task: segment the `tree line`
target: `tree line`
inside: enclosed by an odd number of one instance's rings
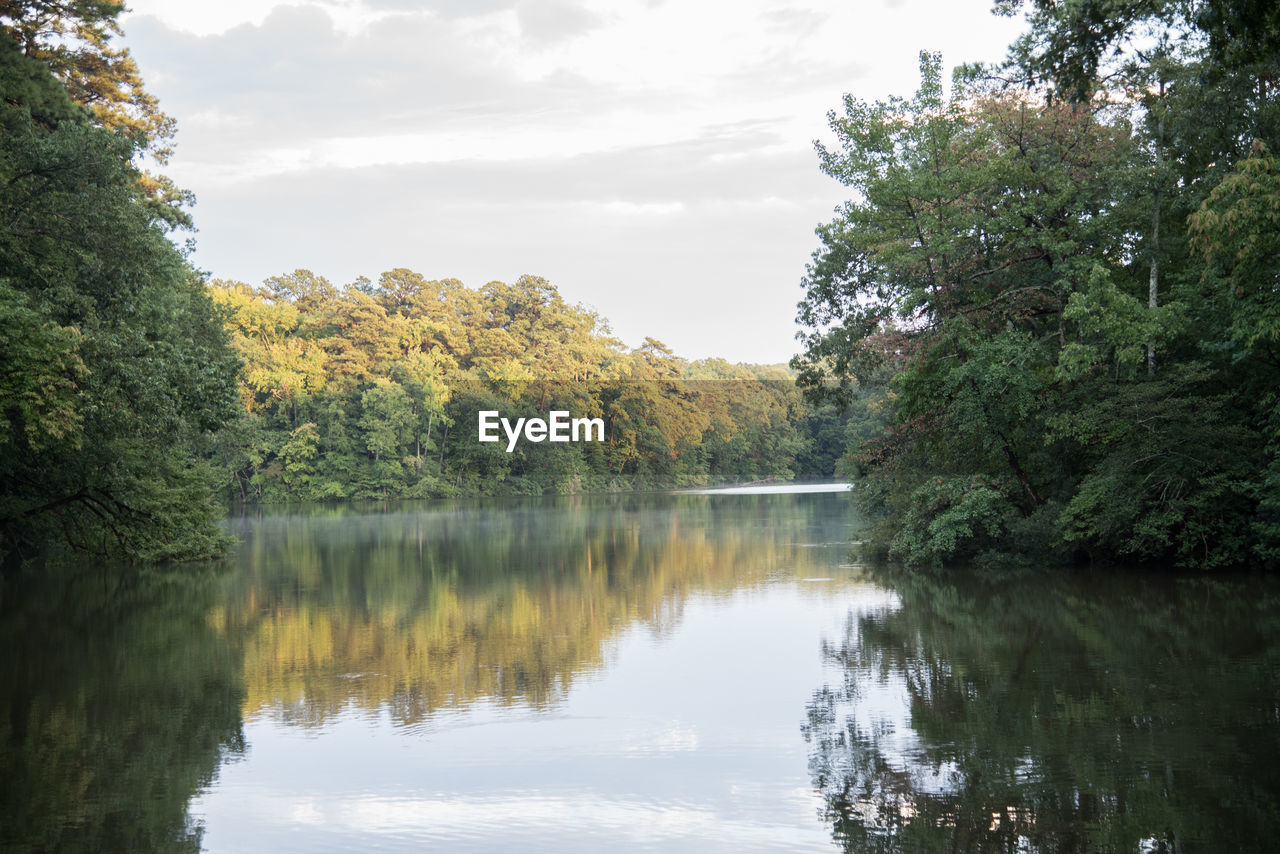
[[[1215,0],[1133,0],[1076,4],[1026,3],[1030,28],[1000,65],[957,68],[948,91],[938,55],[922,54],[922,84],[913,97],[867,102],[849,95],[829,119],[836,143],[817,146],[822,170],[848,187],[851,199],[820,231],[799,310],[805,351],[792,362],[813,397],[846,397],[851,389],[879,401],[890,427],[883,436],[851,446],[845,465],[864,482],[858,498],[881,520],[878,540],[889,555],[913,564],[936,564],[1003,555],[1156,562],[1199,567],[1274,566],[1280,555],[1280,170],[1275,153],[1280,142],[1280,7]],[[1024,4],[1000,3],[1010,15]]]
[[[948,90],[939,57],[925,54],[917,94],[873,103],[849,96],[830,120],[836,144],[818,147],[822,170],[849,187],[851,199],[820,231],[799,311],[803,351],[791,364],[810,397],[798,397],[784,369],[681,360],[655,340],[627,350],[594,312],[568,303],[536,276],[474,289],[399,269],[340,288],[302,270],[257,286],[205,280],[170,238],[189,223],[187,194],[139,164],[165,161],[174,125],[147,93],[128,52],[111,46],[122,4],[108,0],[25,0],[0,7],[0,329],[0,562],[9,569],[52,548],[140,559],[213,555],[226,543],[215,524],[226,502],[627,488],[828,474],[839,455],[890,556],[921,565],[1001,555],[1172,562],[1184,566],[1274,566],[1280,554],[1280,189],[1279,8],[1230,0],[1122,0],[1093,4],[997,3],[1006,15],[1026,8],[1030,27],[1001,65],[958,68]],[[553,407],[607,421],[607,442],[504,448],[475,441],[468,420],[481,409],[542,416]]]
[[[216,279],[209,287],[244,366],[238,387],[245,414],[220,434],[217,453],[226,498],[243,502],[432,496],[456,494],[524,494],[681,486],[716,482],[830,476],[847,442],[845,408],[803,401],[790,373],[782,366],[733,365],[719,359],[683,360],[653,338],[634,349],[626,349],[596,312],[566,302],[551,283],[532,275],[471,289],[456,280],[430,280],[406,268],[339,288],[306,269],[267,279],[260,288]],[[478,412],[497,411],[505,418],[544,417],[555,409],[604,422],[603,441],[530,444],[478,442]]]
[[[566,303],[551,284],[532,276],[473,289],[399,269],[340,288],[305,270],[271,278],[258,287],[207,278],[175,244],[175,231],[190,227],[190,194],[150,171],[167,161],[175,125],[145,88],[130,53],[113,45],[123,4],[117,0],[19,0],[0,4],[0,481],[0,566],[11,571],[30,559],[61,553],[146,561],[214,556],[229,542],[217,525],[227,503],[635,488],[829,474],[847,442],[848,419],[838,407],[812,405],[800,397],[786,368],[681,360],[655,340],[627,350],[594,312]],[[475,413],[495,409],[512,418],[544,415],[553,408],[606,420],[604,443],[525,445],[513,453],[476,439]]]

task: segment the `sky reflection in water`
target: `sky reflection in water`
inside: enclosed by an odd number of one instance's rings
[[[350,525],[307,518],[268,519],[249,529],[244,558],[255,583],[217,619],[241,630],[246,653],[245,761],[224,766],[216,784],[193,804],[208,850],[415,850],[428,843],[449,850],[597,850],[612,845],[659,850],[832,850],[799,731],[805,704],[824,677],[821,638],[838,633],[852,600],[881,606],[893,596],[856,580],[848,564],[848,503],[835,494],[778,495],[658,496],[478,505],[436,514],[392,514]]]
[[[846,494],[763,490],[742,494],[627,495],[262,513],[235,521],[244,546],[222,571],[124,573],[117,568],[21,579],[4,588],[0,615],[0,850],[221,852],[487,850],[560,851],[1244,851],[1265,850],[1280,824],[1280,599],[1275,582],[1220,577],[1178,579],[1118,572],[908,575],[860,568],[847,543],[856,536]]]

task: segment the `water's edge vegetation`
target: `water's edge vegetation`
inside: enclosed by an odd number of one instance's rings
[[[849,96],[830,122],[837,144],[818,147],[821,169],[848,187],[851,200],[819,233],[799,312],[804,350],[788,368],[682,360],[655,339],[629,350],[610,335],[608,323],[533,275],[473,288],[399,268],[340,288],[303,269],[255,286],[213,278],[192,268],[171,232],[191,225],[188,194],[139,164],[165,164],[175,125],[146,91],[129,53],[110,45],[123,4],[9,3],[0,19],[0,223],[0,565],[61,553],[142,560],[210,557],[227,546],[216,524],[227,503],[614,490],[833,475],[857,475],[863,511],[881,521],[875,542],[893,559],[928,566],[1001,556],[1273,569],[1280,558],[1280,179],[1279,10],[1262,13],[1204,0],[1142,0],[1099,8],[1043,1],[996,4],[1005,15],[1026,10],[1030,27],[999,67],[959,68],[948,90],[939,56],[923,55],[923,85],[912,98],[871,103]],[[475,412],[542,416],[554,407],[607,422],[604,443],[528,446],[513,452],[474,440]]]
[[[836,145],[818,145],[822,170],[849,188],[850,201],[820,231],[800,312],[806,351],[792,361],[807,388],[834,397],[849,389],[884,400],[889,432],[855,450],[866,505],[885,520],[879,538],[895,558],[918,565],[960,562],[994,550],[1028,557],[1145,562],[1194,567],[1276,567],[1280,554],[1280,259],[1280,126],[1280,7],[1252,11],[1230,3],[1151,0],[1098,4],[1038,2],[998,4],[1007,14],[1026,8],[1030,27],[999,67],[959,68],[946,88],[939,56],[922,54],[922,84],[913,97],[870,102],[850,96],[829,121]]]
[[[876,431],[865,410],[805,400],[787,369],[780,366],[733,365],[717,358],[688,362],[653,339],[630,351],[610,335],[607,323],[592,311],[565,303],[552,283],[532,276],[472,289],[455,280],[433,281],[404,268],[341,289],[305,269],[270,279],[261,288],[215,280],[210,291],[226,315],[233,347],[245,364],[238,389],[246,412],[223,431],[215,451],[224,498],[245,503],[490,494],[533,494],[677,487],[713,483],[831,477],[854,433]],[[496,412],[513,422],[558,411],[603,422],[599,441],[519,443],[477,441],[478,412]]]

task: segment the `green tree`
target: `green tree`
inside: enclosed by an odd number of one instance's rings
[[[840,148],[820,148],[822,169],[851,187],[855,198],[822,230],[799,311],[807,350],[793,362],[814,396],[839,396],[887,371],[890,435],[852,449],[869,486],[858,495],[884,513],[886,546],[905,561],[929,563],[963,560],[988,550],[1071,552],[1112,559],[1166,560],[1207,567],[1273,559],[1271,525],[1250,525],[1267,493],[1256,473],[1267,466],[1267,391],[1276,385],[1276,364],[1256,353],[1240,359],[1231,302],[1221,299],[1222,255],[1211,261],[1216,215],[1242,228],[1240,240],[1267,256],[1264,210],[1277,198],[1272,184],[1252,178],[1254,202],[1228,202],[1222,163],[1238,156],[1241,128],[1271,128],[1272,97],[1244,97],[1242,72],[1252,61],[1222,59],[1210,38],[1176,45],[1170,34],[1200,18],[1168,18],[1152,52],[1131,51],[1106,82],[1077,76],[1097,69],[1061,53],[1097,47],[1074,28],[1098,13],[1108,20],[1106,45],[1121,45],[1137,24],[1106,17],[1143,4],[1036,4],[1031,35],[1016,46],[1007,73],[1026,71],[1030,84],[999,82],[983,69],[961,69],[947,99],[936,57],[925,57],[922,88],[913,99],[867,104],[848,97],[844,115],[831,117]],[[1264,325],[1271,286],[1257,267],[1246,274],[1259,294],[1245,313]],[[1192,252],[1186,217],[1219,185],[1224,187],[1198,216],[1202,258]],[[1205,73],[1230,84],[1230,96],[1216,101],[1202,92]],[[1197,127],[1228,127],[1199,141]]]
[[[924,55],[921,88],[914,98],[869,104],[847,97],[844,116],[831,118],[841,148],[820,150],[822,168],[856,193],[837,220],[819,231],[825,245],[814,255],[800,312],[808,349],[794,361],[803,382],[820,393],[832,378],[839,389],[889,367],[898,433],[878,447],[865,448],[864,464],[890,483],[888,489],[867,491],[894,509],[893,547],[904,559],[923,562],[960,558],[1057,498],[1058,471],[1045,440],[1045,418],[1053,412],[1055,362],[1072,331],[1067,315],[1070,296],[1084,287],[1095,258],[1118,255],[1122,238],[1109,224],[1104,192],[1110,175],[1130,157],[1126,126],[1104,124],[1085,110],[1063,103],[1051,106],[958,79],[950,100],[942,92],[940,59]]]
[[[366,444],[375,459],[396,458],[411,439],[415,422],[411,399],[403,387],[393,381],[383,380],[363,393],[362,402],[363,415],[360,420],[360,426],[364,430]]]
[[[145,90],[139,70],[128,50],[114,46],[111,39],[121,33],[117,18],[126,9],[123,0],[5,0],[0,3],[0,27],[24,56],[45,66],[62,85],[69,99],[87,110],[95,125],[119,132],[135,142],[138,154],[144,154],[161,166],[168,164],[177,122],[160,110],[157,99]],[[176,187],[165,175],[142,172],[137,176],[144,193],[143,203],[170,226],[191,227],[192,221],[183,208],[193,203],[193,195]]]
[[[210,554],[224,541],[213,524],[219,514],[211,499],[212,473],[198,458],[209,434],[234,414],[237,361],[203,283],[165,236],[167,224],[145,200],[132,160],[137,141],[89,123],[86,114],[72,107],[49,70],[20,51],[14,40],[0,37],[0,72],[7,97],[0,111],[0,312],[16,324],[4,333],[5,374],[0,387],[6,450],[0,457],[0,550],[8,567],[55,546],[145,559]]]
[[[1199,211],[1190,218],[1192,245],[1205,262],[1200,283],[1220,316],[1218,349],[1227,351],[1242,377],[1239,395],[1253,404],[1266,446],[1264,475],[1256,487],[1260,498],[1257,517],[1252,522],[1258,534],[1255,552],[1260,559],[1280,561],[1280,394],[1276,381],[1280,371],[1280,200],[1280,163],[1261,141],[1256,141],[1250,154],[1210,194]]]

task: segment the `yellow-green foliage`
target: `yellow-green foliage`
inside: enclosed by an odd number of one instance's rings
[[[592,311],[566,303],[553,285],[532,275],[471,289],[454,280],[432,281],[410,270],[397,269],[341,289],[306,269],[267,280],[261,288],[215,280],[209,291],[225,312],[232,343],[245,364],[239,388],[247,419],[221,454],[231,496],[249,501],[399,495],[420,497],[453,492],[560,492],[732,480],[832,475],[834,453],[812,454],[815,442],[806,435],[811,409],[801,401],[786,368],[729,364],[720,359],[689,363],[654,339],[631,351],[611,336],[607,323]],[[570,446],[523,446],[515,452],[476,442],[476,412],[493,408],[512,418],[545,416],[553,408],[606,422],[606,442]]]

